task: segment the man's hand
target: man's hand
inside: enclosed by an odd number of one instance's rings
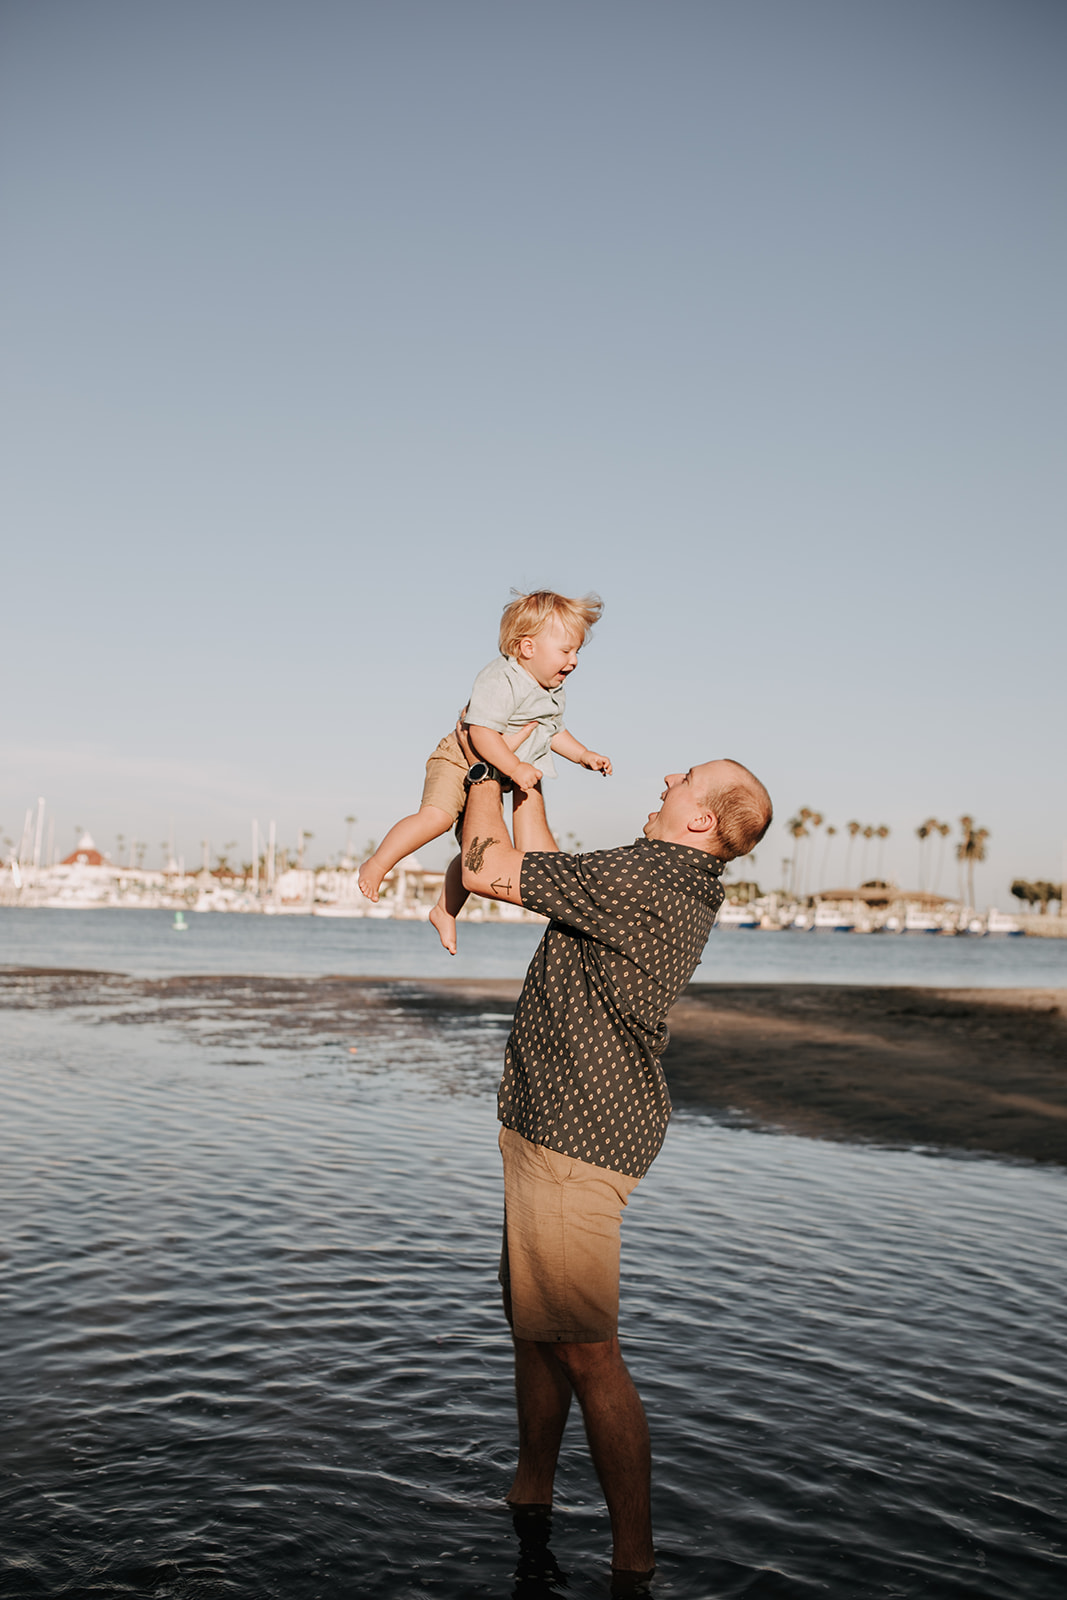
[[[478,758],[469,737],[465,717],[467,708],[465,707],[460,711],[455,729],[456,737],[469,768]]]
[[[516,752],[519,748],[536,729],[539,724],[535,721],[530,721],[519,730],[507,733],[502,736],[512,752]]]
[[[464,707],[459,714],[455,731],[462,752],[469,766],[479,759],[484,759],[471,742],[468,725],[465,720],[468,707]],[[511,752],[516,751],[536,729],[538,725],[536,721],[531,721],[518,730],[511,731],[500,736]],[[523,764],[529,772],[538,770]],[[533,785],[520,785],[520,787],[535,787],[536,779]],[[508,774],[514,782],[515,774]],[[538,771],[538,780],[542,774]],[[490,762],[493,766],[498,763]]]
[[[583,767],[600,772],[605,776],[610,776],[612,772],[612,764],[609,758],[596,752],[586,749],[579,762]]]

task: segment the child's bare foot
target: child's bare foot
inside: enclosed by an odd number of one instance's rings
[[[358,885],[363,895],[374,903],[378,901],[381,882],[385,874],[378,865],[376,856],[372,856],[360,866],[358,877]]]
[[[437,930],[443,947],[452,955],[457,954],[457,928],[456,919],[447,912],[439,902],[430,910],[429,919]]]

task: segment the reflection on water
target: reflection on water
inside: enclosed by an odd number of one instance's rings
[[[188,1034],[172,1023],[121,1027],[105,1012],[8,1013],[0,1079],[7,1108],[0,1230],[8,1243],[4,1310],[5,1436],[0,1579],[5,1595],[215,1597],[604,1596],[608,1520],[573,1422],[549,1542],[518,1538],[500,1498],[513,1462],[509,1353],[493,1282],[500,1207],[493,1102],[507,1012],[440,1026],[412,1014],[379,1018],[351,1055],[348,1037]],[[654,1593],[672,1600],[730,1596],[1057,1598],[1064,1590],[1062,1452],[1065,1346],[1061,1309],[1064,1175],[1054,1170],[767,1137],[689,1117],[676,1119],[663,1154],[630,1205],[624,1237],[624,1330],[653,1428],[660,1572]]]
[[[175,935],[171,912],[115,909],[101,911],[0,908],[0,963],[93,968],[153,977],[196,972],[318,975],[324,973],[418,977],[521,977],[542,934],[542,926],[462,923],[458,956],[447,956],[430,924],[379,919],[326,919],[313,917],[203,914],[189,917],[187,932]],[[714,930],[696,977],[698,981],[860,983],[961,987],[1067,987],[1067,939],[983,938]]]

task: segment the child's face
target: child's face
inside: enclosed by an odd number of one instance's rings
[[[582,642],[581,638],[566,628],[557,617],[551,616],[546,625],[537,635],[524,637],[519,644],[518,659],[543,688],[560,687],[577,665],[577,658]]]

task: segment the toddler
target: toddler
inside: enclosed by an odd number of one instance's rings
[[[517,849],[557,848],[547,831],[540,788],[542,776],[556,776],[551,752],[607,776],[613,771],[609,758],[587,749],[563,725],[566,680],[577,664],[578,652],[603,609],[597,595],[572,600],[546,590],[519,596],[504,609],[499,638],[500,655],[477,675],[464,717],[474,747],[513,791],[514,842]],[[426,778],[419,811],[395,824],[375,852],[360,868],[358,882],[363,895],[376,902],[383,877],[400,859],[454,828],[465,806],[467,764],[453,730],[442,739],[426,763]],[[442,892],[430,916],[445,949],[456,953],[456,918],[467,898],[457,856],[449,866]]]

